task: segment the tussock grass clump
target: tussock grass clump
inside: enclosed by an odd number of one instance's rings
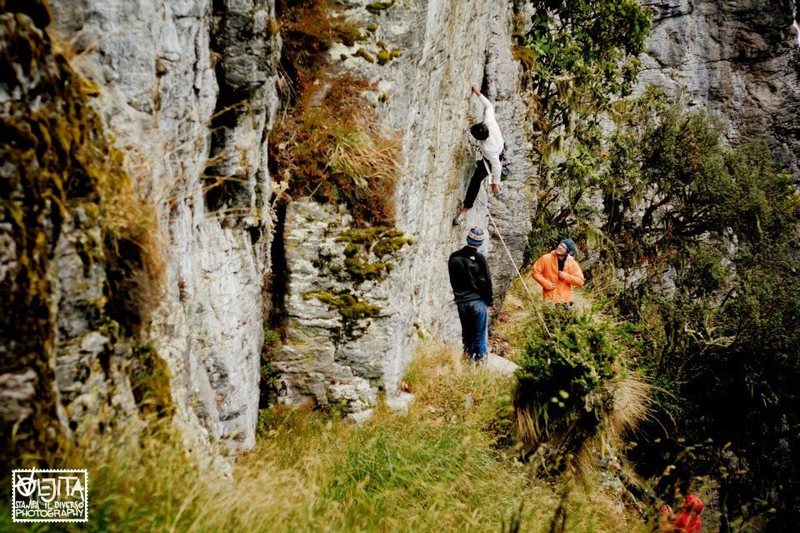
[[[324,69],[326,60],[325,54],[335,42],[341,42],[349,47],[366,38],[355,24],[338,15],[337,10],[341,9],[334,0],[277,0],[276,5],[276,13],[279,19],[279,27],[283,42],[281,64],[284,74],[289,77],[288,82],[294,84],[295,88],[311,81]],[[283,89],[290,88],[283,85]]]
[[[519,524],[521,531],[549,532],[556,512],[568,531],[617,531],[621,524],[631,531],[645,530],[605,496],[541,482],[531,476],[529,468],[509,457],[503,443],[510,426],[512,380],[467,366],[453,349],[430,345],[421,348],[405,379],[416,397],[406,417],[380,407],[373,418],[359,427],[317,411],[276,406],[262,412],[257,450],[237,460],[231,480],[220,479],[192,463],[168,426],[153,424],[147,437],[95,435],[64,458],[64,465],[90,468],[90,519],[88,524],[64,527],[74,531],[397,531],[500,531],[513,522]],[[7,511],[3,509],[0,529],[14,531]]]
[[[534,333],[526,342],[517,373],[518,383],[514,393],[515,425],[527,456],[535,456],[545,471],[560,471],[565,467],[584,477],[598,461],[593,457],[608,445],[615,449],[625,432],[633,429],[646,417],[650,394],[650,386],[625,369],[624,347],[608,322],[589,311],[578,311],[571,307],[544,305],[542,311],[550,335],[546,336],[534,329],[527,330]]]
[[[335,73],[328,63],[327,53],[334,42],[342,42],[350,46],[363,38],[359,30],[338,13],[336,4],[325,0],[316,0],[307,3],[282,2],[277,6],[282,22],[284,43],[281,62],[283,71],[282,96],[288,107],[276,122],[270,134],[269,153],[272,174],[284,184],[290,196],[309,196],[320,202],[336,204],[345,202],[358,224],[370,223],[392,225],[394,221],[394,190],[401,163],[401,140],[385,133],[380,126],[374,109],[361,93],[374,89],[367,81],[347,74]]]
[[[280,118],[271,132],[270,155],[276,176],[287,183],[289,194],[311,197],[326,203],[346,203],[358,223],[368,222],[391,225],[394,221],[394,190],[400,166],[400,139],[386,135],[380,127],[374,110],[358,91],[368,89],[366,82],[346,77],[331,82],[313,92],[309,91],[294,109]]]

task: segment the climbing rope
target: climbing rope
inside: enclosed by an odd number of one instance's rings
[[[548,340],[551,336],[541,312],[537,305],[524,277],[521,273],[508,247],[502,234],[491,213],[488,203],[480,199],[478,200],[486,209],[490,222],[498,236],[508,257],[528,296],[532,307],[545,335]],[[490,193],[487,190],[487,195]]]

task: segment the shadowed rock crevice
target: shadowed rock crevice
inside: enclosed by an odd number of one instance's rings
[[[272,35],[274,20],[271,15],[272,8],[268,0],[253,0],[242,2],[227,0],[214,0],[212,13],[211,48],[216,57],[215,71],[218,85],[218,96],[211,124],[211,138],[209,159],[204,178],[206,204],[210,212],[219,212],[233,221],[244,220],[251,224],[258,223],[258,218],[265,216],[257,208],[264,203],[259,200],[266,179],[265,156],[266,145],[265,141],[271,115],[269,95],[275,90],[268,84],[276,72],[276,58],[279,48],[277,35]]]

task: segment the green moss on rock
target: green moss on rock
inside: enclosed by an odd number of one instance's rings
[[[345,269],[355,282],[360,283],[366,280],[376,280],[383,279],[388,272],[387,265],[381,261],[373,262],[362,261],[354,257],[345,259]]]
[[[360,57],[364,59],[368,62],[371,63],[375,63],[375,59],[373,55],[368,52],[365,48],[361,47],[352,55],[355,57]]]
[[[131,369],[129,373],[133,395],[140,412],[145,415],[171,416],[174,410],[171,392],[170,372],[166,363],[159,355],[155,348],[150,345],[145,345],[134,348]]]
[[[361,248],[356,244],[350,242],[344,250],[343,253],[345,257],[350,258],[354,256],[359,252]]]
[[[395,0],[390,0],[388,1],[384,1],[374,2],[366,5],[365,8],[368,11],[373,14],[378,14],[389,9],[395,4]]]
[[[338,311],[342,318],[343,332],[346,336],[353,337],[357,327],[366,319],[378,317],[381,311],[381,307],[362,300],[356,296],[346,291],[335,292],[323,291],[318,292],[310,292],[303,295],[304,300],[316,299],[328,306],[329,310],[334,310]]]
[[[358,284],[368,280],[382,281],[394,268],[396,264],[386,259],[397,255],[404,246],[413,244],[413,239],[406,236],[399,229],[381,226],[361,227],[349,229],[338,236],[336,242],[347,243],[342,254],[345,256],[344,269],[350,279]]]
[[[377,54],[377,61],[379,65],[384,65],[390,61],[392,59],[389,51],[385,49],[380,49],[378,53]]]
[[[380,65],[384,65],[389,62],[399,57],[401,57],[402,53],[401,49],[397,48],[390,50],[381,42],[379,45],[381,48],[377,55],[377,60]]]

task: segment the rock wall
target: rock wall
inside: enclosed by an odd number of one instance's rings
[[[321,405],[342,400],[358,418],[374,405],[377,388],[384,388],[390,397],[395,394],[419,339],[432,335],[460,345],[460,328],[447,273],[447,257],[463,245],[468,228],[475,225],[490,229],[490,236],[482,250],[489,258],[498,303],[515,273],[511,259],[520,265],[530,227],[531,185],[534,178],[529,138],[525,130],[525,109],[520,97],[517,64],[511,59],[511,8],[507,2],[437,2],[407,1],[376,12],[366,9],[368,2],[351,2],[344,14],[364,28],[374,25],[368,40],[351,46],[339,45],[330,50],[331,60],[339,71],[355,73],[371,81],[378,89],[368,96],[374,103],[386,129],[402,136],[405,163],[396,190],[397,228],[414,241],[398,251],[385,278],[360,285],[331,275],[329,262],[341,271],[348,251],[341,235],[349,223],[341,212],[305,203],[290,204],[284,233],[288,272],[286,311],[289,317],[289,334],[286,345],[276,358],[280,402],[297,403],[313,397]],[[501,199],[488,198],[484,188],[462,227],[453,227],[451,222],[461,203],[475,165],[476,148],[467,130],[471,124],[482,119],[482,107],[470,91],[470,85],[479,86],[495,102],[498,120],[505,139],[512,173]],[[341,337],[343,314],[318,297],[320,292],[341,296],[346,282],[359,302],[376,307],[358,320],[359,334]],[[374,58],[383,50],[398,50],[401,55],[381,65],[356,54],[361,47]],[[508,255],[500,242],[501,234],[509,250]],[[364,260],[374,262],[382,259],[373,255]]]
[[[175,418],[192,446],[218,440],[233,453],[253,446],[259,399],[260,361],[266,318],[271,311],[272,188],[267,169],[266,139],[278,105],[275,87],[280,41],[273,3],[262,0],[205,0],[108,2],[97,0],[51,0],[50,33],[77,72],[96,86],[91,102],[124,158],[121,162],[139,196],[157,210],[165,282],[142,336],[167,365]],[[468,3],[402,2],[375,13],[363,2],[350,3],[344,15],[364,25],[378,23],[367,46],[375,52],[381,40],[402,53],[384,66],[366,62],[351,50],[332,50],[338,68],[363,74],[380,88],[371,96],[386,128],[403,135],[405,163],[397,187],[397,227],[362,238],[340,208],[297,201],[288,206],[284,232],[278,242],[286,304],[290,322],[286,345],[275,362],[281,402],[294,403],[307,399],[340,404],[356,419],[368,415],[380,387],[394,394],[420,337],[436,335],[458,342],[458,323],[446,273],[446,257],[461,246],[468,226],[479,225],[491,229],[484,251],[490,258],[499,295],[513,276],[509,256],[520,262],[528,229],[529,144],[524,143],[524,109],[517,92],[517,68],[510,56],[510,5],[491,2]],[[463,228],[450,225],[476,163],[466,128],[481,117],[481,109],[468,87],[479,84],[495,102],[513,173],[502,199],[488,199],[484,190]],[[107,336],[88,326],[67,341],[57,383],[69,411],[80,417],[72,402],[97,403],[99,388],[86,389],[86,382],[113,381],[101,354],[108,351]],[[65,244],[59,245],[60,273],[52,292],[65,305],[59,319],[63,331],[79,329],[82,318],[69,310],[105,286],[103,272],[86,276]],[[30,389],[22,374],[4,381],[18,391]],[[79,242],[81,233],[67,227],[59,242]],[[510,256],[497,252],[500,233],[506,238]],[[352,271],[379,265],[380,275]],[[487,204],[491,207],[496,226],[489,224]],[[100,363],[102,372],[86,373]],[[338,62],[342,52],[354,57]]]
[[[0,64],[5,72],[0,91],[0,127],[4,138],[0,176],[0,286],[0,421],[3,426],[0,464],[11,465],[11,461],[44,462],[60,447],[63,439],[142,420],[139,415],[156,410],[171,411],[170,388],[160,362],[139,335],[150,313],[148,300],[159,288],[157,247],[153,245],[154,215],[131,192],[130,179],[120,167],[121,153],[111,146],[102,121],[89,102],[98,89],[75,72],[44,30],[51,18],[41,3],[35,1],[0,15]]]
[[[682,92],[685,103],[714,111],[726,123],[729,138],[733,142],[752,136],[764,136],[779,163],[798,173],[800,149],[800,48],[794,28],[792,10],[788,2],[750,1],[644,0],[653,11],[653,31],[642,59],[644,67],[639,80],[640,88],[653,83],[676,95]]]
[[[200,440],[219,439],[232,451],[253,446],[259,394],[260,351],[263,340],[264,293],[271,243],[270,182],[266,167],[265,139],[277,106],[274,84],[279,38],[268,31],[273,15],[272,4],[263,0],[213,2],[206,0],[156,1],[52,0],[53,29],[73,55],[71,63],[101,88],[94,103],[126,156],[125,166],[142,196],[158,208],[166,262],[166,289],[149,334],[158,352],[169,364],[178,423]]]
[[[123,164],[141,197],[157,208],[165,266],[165,288],[146,334],[154,349],[168,364],[176,420],[192,442],[220,441],[232,452],[253,446],[259,396],[260,360],[266,318],[271,310],[272,187],[267,169],[266,139],[278,105],[275,86],[280,40],[273,4],[264,0],[207,0],[111,2],[51,0],[52,32],[80,74],[98,85],[92,102],[125,157]],[[369,63],[341,47],[330,52],[339,69],[363,74],[379,87],[371,97],[386,128],[403,135],[405,164],[397,188],[397,232],[382,233],[369,243],[353,243],[351,221],[338,208],[297,201],[288,207],[281,245],[285,246],[286,311],[290,318],[287,342],[276,362],[280,400],[292,404],[311,397],[320,403],[339,403],[356,418],[367,416],[381,387],[394,394],[419,339],[432,334],[458,342],[458,321],[446,273],[446,257],[461,245],[468,226],[479,225],[491,230],[484,252],[489,255],[498,295],[515,275],[510,257],[519,264],[529,230],[530,154],[522,119],[526,114],[518,93],[517,67],[510,55],[510,5],[485,2],[475,4],[406,2],[375,13],[363,3],[350,3],[344,15],[363,25],[378,24],[366,46],[376,53],[381,41],[402,52],[385,66]],[[466,128],[483,113],[468,88],[478,84],[495,102],[513,173],[501,199],[488,199],[484,190],[463,227],[450,225],[473,171],[475,149]],[[346,261],[358,259],[385,269],[380,278],[361,280],[341,274]],[[61,382],[67,391],[86,377],[65,371]],[[78,282],[65,268],[65,293]],[[355,256],[346,256],[348,244],[360,247]],[[392,250],[375,255],[374,242]],[[508,255],[500,245],[500,234],[508,246]]]

